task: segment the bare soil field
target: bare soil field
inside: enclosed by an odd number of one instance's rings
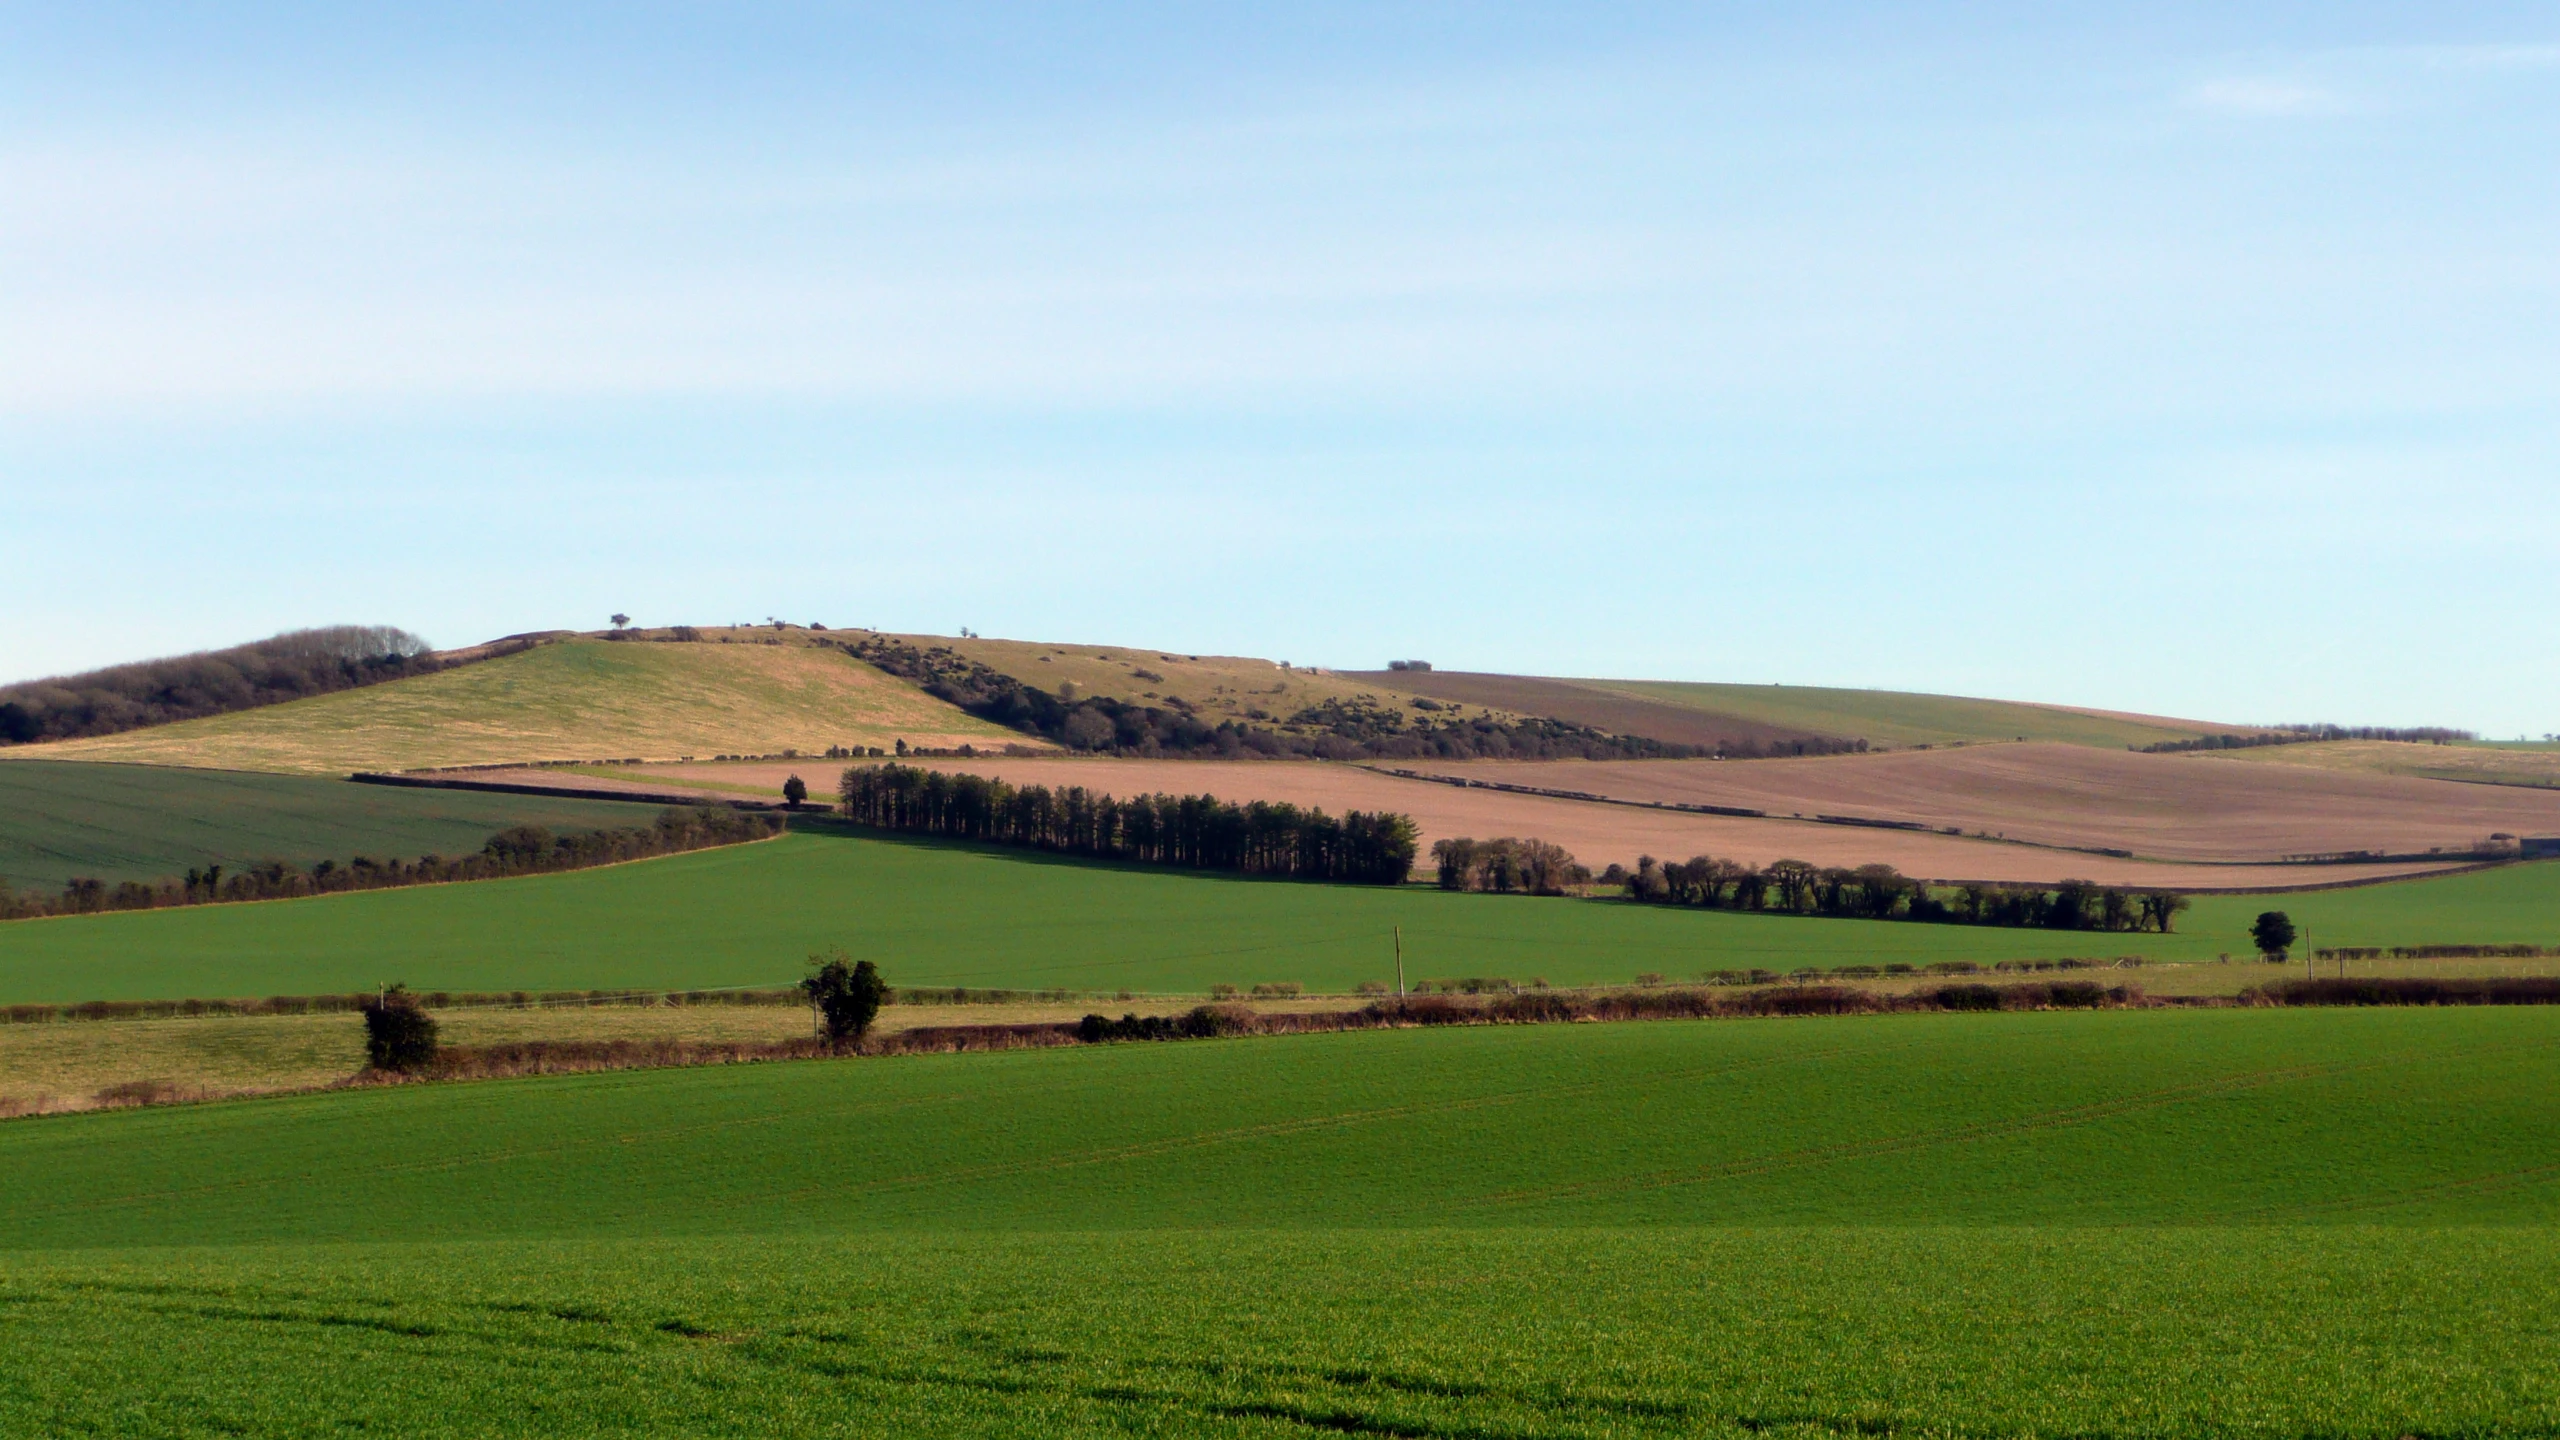
[[[1782,816],[1830,815],[1904,822],[2045,845],[2127,850],[2146,858],[2233,863],[2358,852],[2404,855],[2465,850],[2494,834],[2560,834],[2560,795],[2348,770],[2226,762],[2211,753],[2151,755],[2070,745],[2030,743],[1883,754],[1742,762],[1689,761],[1412,763],[1401,768],[1492,782],[1594,793],[1628,801],[1739,806]]]
[[[1356,766],[1320,763],[991,757],[916,761],[936,769],[996,776],[1017,784],[1078,785],[1113,794],[1208,793],[1236,801],[1264,800],[1327,808],[1398,811],[1413,816],[1426,844],[1447,837],[1508,835],[1540,838],[1561,845],[1596,870],[1613,861],[1631,864],[1643,853],[1669,859],[1711,854],[1761,865],[1787,857],[1827,866],[1884,863],[1921,878],[2051,884],[2064,878],[2199,891],[2285,888],[2401,877],[2446,867],[2426,864],[2291,865],[2162,863],[1922,832],[1825,824],[1807,820],[1726,817],[1477,789],[1397,777]],[[610,772],[628,785],[662,794],[693,787],[706,796],[778,798],[784,779],[796,772],[810,785],[813,801],[830,798],[844,763],[819,760],[654,766]],[[493,773],[488,778],[558,786],[598,786],[604,777],[523,770]],[[1619,762],[1639,773],[1660,766],[1746,769],[1816,762]],[[1544,774],[1550,765],[1475,765],[1466,770],[1522,776]],[[1606,768],[1602,762],[1558,762],[1576,773]]]

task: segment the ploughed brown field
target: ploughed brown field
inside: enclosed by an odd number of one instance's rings
[[[2425,864],[2300,865],[2163,863],[1930,833],[1785,820],[1726,817],[1499,792],[1396,777],[1356,766],[1320,763],[981,757],[915,761],[932,768],[1000,777],[1015,784],[1080,785],[1114,795],[1211,793],[1225,799],[1281,801],[1329,809],[1396,810],[1413,816],[1427,844],[1446,836],[1525,836],[1556,842],[1594,869],[1647,854],[1673,860],[1707,853],[1758,865],[1787,857],[1825,866],[1884,863],[1921,878],[2049,884],[2065,878],[2199,891],[2299,887],[2401,877],[2445,867]],[[813,802],[830,799],[845,761],[808,760],[671,765],[602,773],[547,770],[493,772],[477,777],[548,785],[775,798],[791,773],[807,781]],[[1809,762],[1626,762],[1632,770],[1669,765],[1760,766]],[[1513,777],[1546,772],[1546,766],[1508,765],[1478,769]]]
[[[2466,850],[2495,834],[2560,835],[2560,794],[2399,776],[2270,764],[2236,764],[2211,754],[2144,754],[2067,745],[2027,743],[1939,750],[1747,762],[1667,761],[1404,763],[1399,768],[1496,782],[1594,793],[1621,800],[1736,806],[1785,815],[1837,815],[1915,823],[2056,846],[2127,849],[2142,857],[2189,861],[2264,862],[2294,856],[2368,852],[2403,855]]]

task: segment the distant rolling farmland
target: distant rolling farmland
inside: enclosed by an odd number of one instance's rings
[[[1600,794],[1620,799],[1756,808],[1777,815],[1839,814],[1922,824],[2054,845],[2127,849],[2141,856],[2217,862],[2264,862],[2289,856],[2364,851],[2397,854],[2468,850],[2495,834],[2560,834],[2560,793],[2446,783],[2398,776],[2282,765],[2230,765],[2209,754],[2149,755],[2089,747],[2033,743],[1741,763],[1704,761],[1404,762],[1400,768],[1493,782]]]
[[[53,889],[74,876],[153,882],[206,864],[243,865],[272,858],[298,864],[365,854],[378,858],[477,852],[494,830],[530,823],[564,831],[616,828],[650,823],[652,809],[632,804],[542,796],[390,789],[312,777],[122,764],[22,761],[0,766],[0,879],[22,888]]]
[[[1333,809],[1391,810],[1412,815],[1428,842],[1450,836],[1530,835],[1560,844],[1595,869],[1613,861],[1632,865],[1641,854],[1676,860],[1703,853],[1761,864],[1788,857],[1822,865],[1892,864],[1909,875],[1932,879],[2051,883],[2067,877],[2195,890],[2277,888],[2404,876],[2443,865],[2320,865],[2165,863],[1901,829],[1711,815],[1509,793],[1402,778],[1359,766],[1304,762],[1154,761],[1056,757],[935,758],[914,762],[942,769],[999,776],[1017,784],[1079,785],[1109,793],[1212,793],[1226,799],[1284,801]],[[680,793],[687,782],[703,785],[705,794],[777,796],[787,775],[800,774],[820,798],[831,793],[844,761],[664,766],[613,772],[631,782]],[[1888,757],[1849,757],[1826,761],[1628,762],[1623,772],[1602,762],[1557,762],[1550,767],[1497,763],[1445,768],[1492,779],[1596,773],[1644,776],[1663,765],[1667,776],[1732,769],[1748,774],[1773,766],[1852,765]],[[504,778],[569,785],[594,783],[588,779],[529,771]],[[2107,848],[2127,848],[2145,835],[2128,827]],[[1400,768],[1420,768],[1423,762],[1380,762]],[[2101,838],[2118,832],[2092,826]]]
[[[445,990],[674,988],[791,984],[810,954],[840,945],[881,964],[894,984],[1203,994],[1214,983],[1292,982],[1338,994],[1363,981],[1392,981],[1399,930],[1409,977],[1544,977],[1559,985],[1624,983],[1648,971],[1679,978],[1713,970],[2075,957],[2210,961],[2223,952],[2249,953],[2248,924],[2259,909],[2285,908],[2324,945],[2560,944],[2560,864],[2538,863],[2397,884],[2279,896],[2200,896],[2172,935],[2076,932],[1677,910],[1604,901],[1448,894],[1431,889],[1265,881],[1086,863],[1035,853],[888,838],[834,826],[768,841],[572,873],[283,901],[0,923],[0,1003],[344,992],[392,981]]]
[[[2030,740],[2124,748],[2227,731],[2247,733],[2255,727],[2085,710],[2050,705],[1901,692],[1805,686],[1455,675],[1432,672],[1378,672],[1362,677],[1427,695],[1446,694],[1484,704],[1504,703],[1494,697],[1516,693],[1520,699],[1557,694],[1556,686],[1587,694],[1592,704],[1640,702],[1710,717],[1706,725],[1759,726],[1773,733],[1862,739],[1883,747]]]

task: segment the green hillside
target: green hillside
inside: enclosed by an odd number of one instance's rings
[[[2120,747],[2190,739],[2224,730],[2247,734],[2252,728],[2164,718],[2089,713],[2048,705],[1902,692],[1803,686],[1583,679],[1572,683],[1595,690],[1667,703],[1783,729],[1852,738],[1892,747],[2029,740]]]
[[[391,980],[446,989],[682,987],[789,983],[809,953],[839,943],[879,961],[897,983],[1203,993],[1210,984],[1292,981],[1330,992],[1393,976],[1392,934],[1401,926],[1409,977],[1496,975],[1566,984],[1624,983],[1643,971],[1683,977],[1711,969],[2075,956],[2209,959],[2222,950],[2247,953],[2246,928],[2259,909],[2286,908],[2324,944],[2560,942],[2560,865],[2539,864],[2387,886],[2293,896],[2199,897],[2174,936],[2069,933],[1674,910],[1603,903],[1239,879],[1082,863],[1034,854],[808,829],[776,841],[565,874],[292,901],[0,923],[0,1003],[344,991]]]
[[[476,851],[494,830],[530,823],[560,830],[592,830],[648,823],[653,809],[622,803],[483,793],[396,789],[306,777],[119,764],[25,761],[0,766],[0,880],[22,889],[52,890],[74,876],[149,882],[213,862],[232,867],[273,857],[304,865],[325,858],[449,855]]]
[[[842,654],[797,636],[783,640],[691,643],[569,641],[383,685],[109,736],[0,750],[0,760],[35,758],[110,760],[311,774],[564,759],[667,759],[724,754],[822,753],[833,745],[1003,745],[1026,737],[980,721]]]
[[[2549,1434],[2560,1422],[2548,1337],[2560,1326],[2559,1010],[2133,1012],[1415,1031],[658,1072],[365,1092],[0,1124],[0,1432],[24,1434],[1528,1436]]]

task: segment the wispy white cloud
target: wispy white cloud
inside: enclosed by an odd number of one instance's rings
[[[2193,107],[2227,113],[2262,116],[2286,116],[2334,112],[2344,107],[2339,97],[2329,90],[2298,79],[2272,76],[2226,76],[2205,81],[2191,88],[2185,99]]]

